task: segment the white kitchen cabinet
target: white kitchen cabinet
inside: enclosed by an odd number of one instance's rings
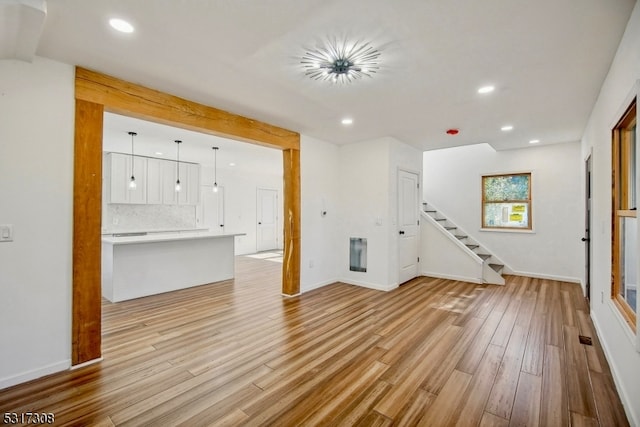
[[[179,204],[186,205],[197,205],[199,201],[200,191],[200,165],[191,163],[181,163],[180,167],[182,188],[179,195]]]
[[[162,166],[165,160],[154,158],[147,158],[147,204],[163,204],[163,191],[162,170]]]
[[[177,162],[170,160],[133,156],[134,174],[137,186],[134,190],[129,188],[130,179],[132,174],[131,163],[131,155],[119,153],[106,153],[105,158],[104,170],[105,174],[105,195],[107,202],[113,204],[136,204],[195,205],[199,204],[200,188],[200,164],[180,162],[180,173],[181,191],[176,193],[175,188],[177,178]]]
[[[162,204],[174,205],[178,203],[178,194],[175,190],[175,188],[177,177],[177,168],[175,162],[166,160],[162,160],[161,167],[162,196]]]
[[[119,153],[108,153],[106,157],[107,162],[105,167],[107,187],[107,202],[115,204],[147,204],[147,199],[146,195],[147,187],[147,159],[143,157],[133,156],[133,171],[132,168],[132,156]],[[135,176],[136,185],[136,189],[131,189],[129,185],[132,174]]]

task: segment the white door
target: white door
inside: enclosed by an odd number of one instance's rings
[[[257,191],[257,252],[275,249],[278,247],[277,230],[278,218],[277,214],[278,208],[278,201],[277,190],[259,188]]]
[[[400,170],[398,174],[398,225],[399,239],[398,243],[399,253],[399,283],[403,283],[417,276],[418,275],[419,231],[419,186],[418,182],[419,178],[417,174]]]
[[[207,228],[212,232],[219,234],[224,234],[224,187],[219,186],[217,192],[213,192],[213,186],[202,186],[201,188],[200,203],[197,208],[196,213],[196,220],[198,228]]]

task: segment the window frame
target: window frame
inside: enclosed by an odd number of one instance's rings
[[[481,217],[481,230],[497,231],[530,232],[533,230],[533,218],[532,195],[532,172],[527,172],[504,173],[494,174],[483,174],[481,177],[481,192],[482,196]],[[515,176],[528,176],[528,199],[513,199],[498,201],[490,201],[486,200],[485,189],[485,179],[499,177],[511,177]],[[485,224],[485,219],[486,205],[496,203],[526,203],[528,206],[527,227],[520,227],[498,226]]]
[[[637,123],[637,97],[633,99],[613,128],[611,136],[612,146],[612,191],[611,252],[612,256],[611,271],[611,299],[633,332],[636,333],[637,318],[636,313],[621,294],[621,261],[623,257],[622,239],[620,234],[623,220],[628,217],[637,218],[637,206],[629,206],[631,191],[634,187],[630,183],[629,177],[631,166],[634,165],[634,173],[639,173],[635,167],[636,158],[630,158],[631,138],[630,139],[631,129],[636,129]],[[637,150],[637,139],[634,138],[635,144],[635,150]],[[638,157],[635,151],[633,157]]]

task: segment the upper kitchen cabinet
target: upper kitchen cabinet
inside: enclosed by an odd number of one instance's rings
[[[180,168],[180,172],[181,190],[178,197],[178,203],[182,205],[196,205],[199,203],[200,189],[200,165],[191,163],[181,163]]]
[[[163,164],[167,162],[161,159],[153,158],[147,158],[147,204],[163,204],[163,189],[162,170]]]
[[[200,174],[200,165],[191,163],[180,162],[180,180],[181,188],[179,192],[175,190],[178,173],[177,163],[174,161],[158,159],[149,159],[149,194],[155,196],[147,202],[149,203],[166,204],[197,205],[199,200]]]
[[[180,162],[180,176],[181,190],[177,193],[175,188],[178,177],[177,165],[175,161],[137,156],[133,156],[133,173],[137,184],[135,189],[130,189],[129,185],[132,173],[131,166],[131,155],[116,153],[107,153],[105,157],[105,194],[107,198],[107,203],[116,204],[136,204],[197,205],[199,201],[200,183],[200,164]]]
[[[143,157],[133,156],[133,169],[132,166],[132,156],[119,153],[109,153],[105,156],[106,190],[107,203],[134,204],[147,204],[147,159]],[[132,175],[135,177],[136,187],[131,189],[130,185]]]

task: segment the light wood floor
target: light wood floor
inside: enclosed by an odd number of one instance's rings
[[[385,293],[337,283],[289,300],[280,296],[280,263],[242,257],[237,260],[237,280],[115,304],[104,302],[104,362],[0,391],[0,413],[34,411],[55,413],[56,425],[144,426],[257,425],[295,426],[304,425],[408,425],[557,426],[580,425],[624,426],[628,424],[578,285],[537,279],[509,277],[506,286],[482,286],[431,278],[418,278],[392,292]],[[579,334],[593,337],[593,346],[579,344]]]

